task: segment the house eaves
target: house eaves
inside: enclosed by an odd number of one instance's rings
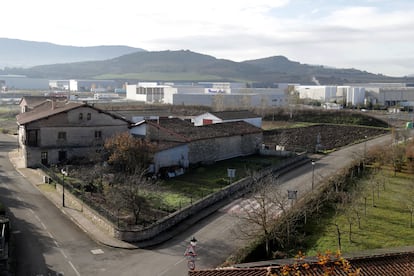
[[[239,120],[255,118],[260,118],[260,116],[251,112],[247,110],[243,110],[239,111],[226,111],[214,112],[210,112],[210,114],[222,120]]]
[[[69,102],[64,102],[47,100],[43,103],[39,105],[31,111],[19,114],[16,117],[18,125],[22,125],[51,117],[52,116],[82,107],[88,107],[97,111],[97,112],[106,114],[116,119],[122,120],[131,125],[131,122],[119,116],[103,110],[94,107],[85,103]]]

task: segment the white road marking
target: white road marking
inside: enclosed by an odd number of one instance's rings
[[[169,273],[170,268],[168,268],[162,272],[161,273],[156,276],[159,276],[166,275],[167,273],[168,271]],[[185,258],[180,259],[178,262],[177,262],[173,265],[176,266],[181,263],[185,260],[187,259]]]
[[[102,254],[104,254],[104,251],[101,249],[94,249],[90,251],[92,252],[91,253],[95,255]]]
[[[68,261],[68,262],[72,268],[75,272],[77,276],[81,276],[81,275],[75,267],[71,261]]]
[[[44,223],[42,222],[39,223],[42,225],[42,226],[45,231],[47,229]]]
[[[63,255],[65,259],[68,259],[67,255],[64,253],[63,249],[60,248],[60,251],[62,255]]]

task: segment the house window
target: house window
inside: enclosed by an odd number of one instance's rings
[[[41,163],[44,165],[48,165],[48,152],[41,152]]]
[[[87,113],[87,120],[91,120],[91,113]]]
[[[58,132],[58,139],[61,140],[66,140],[66,132]]]
[[[83,113],[79,113],[79,120],[83,120]]]
[[[28,130],[27,133],[27,145],[30,146],[39,146],[39,140],[38,136],[39,134],[39,130]]]
[[[95,131],[95,139],[101,139],[102,137],[102,131]]]

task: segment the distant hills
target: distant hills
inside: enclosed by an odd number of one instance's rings
[[[396,78],[354,69],[339,69],[322,66],[304,64],[290,60],[283,56],[276,56],[240,62],[236,62],[194,52],[188,50],[170,51],[145,51],[141,49],[122,46],[108,46],[86,47],[60,46],[48,43],[31,42],[16,40],[0,40],[0,61],[4,62],[3,57],[13,57],[16,61],[20,51],[20,58],[27,62],[48,64],[50,65],[39,65],[28,68],[21,68],[17,65],[3,70],[0,74],[14,74],[37,78],[60,79],[76,78],[81,79],[113,79],[133,82],[140,81],[169,81],[180,82],[213,81],[233,81],[251,83],[258,86],[270,86],[275,83],[326,84],[338,84],[369,82],[414,82],[414,78]],[[79,62],[68,63],[69,58]],[[9,47],[3,46],[3,41],[8,43]],[[52,60],[62,59],[57,62]]]
[[[70,63],[82,61],[89,61],[104,60],[139,51],[144,51],[143,49],[124,46],[104,46],[82,47],[58,45],[46,42],[38,42],[15,39],[4,38],[0,38],[0,68],[9,67],[31,67],[39,65],[62,63]]]

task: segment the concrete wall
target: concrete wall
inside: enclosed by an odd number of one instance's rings
[[[189,162],[188,155],[189,149],[187,144],[179,146],[178,146],[158,152],[154,155],[154,158],[155,172],[158,172],[160,168],[165,167],[175,166],[179,166],[184,168],[188,168]]]
[[[241,136],[224,137],[202,140],[193,141],[189,143],[189,160],[190,164],[195,164],[201,162],[206,163],[210,163],[235,157],[253,154],[257,151],[259,145],[262,141],[262,133],[258,134],[248,134]]]

